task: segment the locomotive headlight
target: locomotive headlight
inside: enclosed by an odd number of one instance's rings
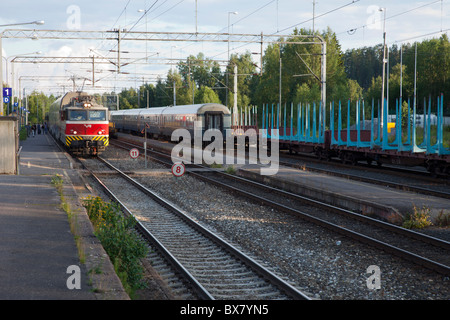
[[[74,132],[72,133],[76,135],[77,133],[77,131],[72,131]]]
[[[101,131],[98,132],[99,136],[100,135],[104,133]]]

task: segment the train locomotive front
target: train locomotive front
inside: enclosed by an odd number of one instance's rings
[[[109,132],[108,109],[96,103],[94,97],[83,92],[69,92],[52,104],[50,108],[49,119],[49,130],[54,137],[63,143],[70,152],[76,155],[97,155],[104,151],[109,143]]]

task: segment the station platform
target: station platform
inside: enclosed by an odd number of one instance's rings
[[[20,142],[22,148],[20,158],[18,175],[0,175],[0,300],[76,300],[129,299],[113,269],[111,262],[93,233],[92,227],[84,210],[80,203],[80,194],[89,192],[83,185],[83,181],[68,159],[49,135],[41,134]],[[61,206],[61,198],[56,188],[51,181],[57,175],[63,179],[63,194],[65,201],[69,203],[72,213],[76,215],[72,230],[66,213]],[[101,274],[92,271],[99,268],[102,270]],[[77,242],[73,233],[77,234]]]
[[[419,210],[425,207],[430,209],[430,216],[431,220],[435,219],[440,212],[450,214],[450,200],[421,194],[414,193],[347,179],[330,175],[281,166],[275,175],[260,175],[260,167],[253,165],[244,165],[239,168],[238,174],[243,177],[258,181],[280,189],[305,196],[366,215],[373,216],[397,225],[401,225],[405,215],[414,213],[414,206]]]

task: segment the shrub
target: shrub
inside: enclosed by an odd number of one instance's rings
[[[226,173],[230,174],[234,175],[232,174],[236,174],[236,170],[234,166],[230,165],[232,166],[228,166],[225,171]]]
[[[27,138],[27,129],[24,127],[22,127],[19,132],[19,140],[22,141],[26,140]]]
[[[408,229],[412,229],[414,228],[419,229],[427,227],[433,224],[432,223],[429,219],[430,219],[430,209],[425,207],[425,205],[422,209],[418,209],[415,205],[414,207],[414,212],[411,214],[407,215],[405,220],[403,223],[403,227],[407,228]]]
[[[448,213],[444,213],[444,212],[442,209],[439,213],[438,217],[436,219],[436,225],[440,226],[441,227],[445,227],[450,226],[450,214]]]

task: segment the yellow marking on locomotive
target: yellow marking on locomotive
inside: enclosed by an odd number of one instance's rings
[[[81,136],[66,136],[66,145],[69,146],[71,145],[73,141],[89,140],[96,141],[103,141],[104,146],[108,146],[109,144],[109,137],[107,136],[95,136],[91,138],[93,139],[86,139]]]
[[[79,140],[83,140],[83,138],[79,136],[66,136],[66,145],[69,146],[71,145],[72,141]]]
[[[109,137],[107,136],[96,136],[91,140],[96,141],[103,141],[104,146],[108,146],[109,144]]]

